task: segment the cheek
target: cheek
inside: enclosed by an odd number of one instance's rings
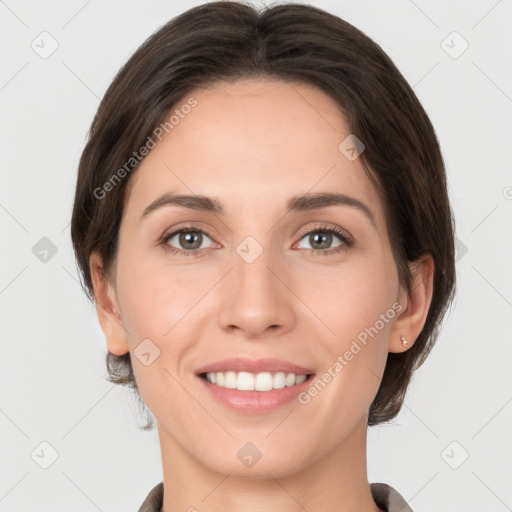
[[[396,296],[393,278],[394,267],[389,267],[383,259],[352,266],[349,272],[334,274],[324,295],[317,294],[316,303],[322,319],[331,332],[324,328],[326,334],[318,338],[324,355],[323,364],[324,378],[320,378],[329,390],[321,393],[323,397],[317,403],[331,404],[326,409],[336,416],[340,410],[337,406],[340,401],[344,403],[346,410],[359,409],[359,413],[371,403],[376,392],[387,360],[389,332],[397,313],[393,307]],[[318,389],[323,389],[323,384],[319,384]]]
[[[134,252],[130,254],[126,251],[123,259],[119,256],[118,279],[118,292],[126,328],[132,335],[132,341],[138,341],[134,337],[144,337],[155,338],[155,343],[170,335],[170,331],[177,322],[186,315],[201,294],[200,286],[201,276],[196,273],[193,280],[179,265],[170,265],[160,255],[145,254]]]
[[[171,264],[161,259],[139,256],[124,259],[118,268],[118,291],[125,329],[128,334],[128,342],[132,356],[133,368],[139,389],[147,405],[153,410],[157,411],[161,403],[165,403],[169,396],[178,401],[182,399],[182,389],[171,376],[181,379],[190,377],[187,373],[187,362],[203,329],[205,316],[204,308],[208,306],[208,300],[201,300],[208,292],[217,278],[200,269]],[[149,352],[154,361],[146,366],[143,360],[138,360],[139,354]]]
[[[127,333],[133,369],[139,391],[149,409],[160,418],[162,405],[168,403],[169,396],[173,397],[173,403],[177,404],[185,400],[182,389],[175,379],[180,377],[180,364],[192,345],[191,340],[195,338],[185,333],[190,320],[194,318],[194,305],[205,291],[199,290],[200,285],[190,286],[190,279],[176,268],[137,254],[129,257],[125,254],[125,259],[118,258],[120,263],[117,270],[118,295],[125,329]],[[143,359],[146,352],[149,356]]]
[[[322,278],[315,283],[320,286],[313,287],[309,284],[304,292],[315,306],[319,317],[323,322],[326,335],[322,337],[332,349],[338,351],[348,346],[353,339],[365,340],[365,335],[370,338],[369,330],[375,338],[379,335],[387,335],[393,316],[385,313],[391,308],[396,296],[394,281],[389,277],[393,275],[393,270],[386,266],[383,261],[361,261],[336,272],[331,272],[328,279]],[[381,314],[385,317],[383,322]],[[377,329],[378,335],[373,328]]]

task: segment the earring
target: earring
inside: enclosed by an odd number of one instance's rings
[[[401,339],[401,341],[404,347],[407,347],[408,346],[408,342],[404,336],[402,334]]]

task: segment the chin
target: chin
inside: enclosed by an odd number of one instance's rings
[[[205,459],[199,459],[200,463],[214,471],[225,475],[229,474],[231,478],[251,479],[258,480],[272,478],[284,478],[292,475],[304,469],[306,463],[303,452],[300,458],[297,457],[298,453],[283,452],[283,450],[276,450],[269,446],[266,450],[264,449],[259,450],[256,445],[249,441],[244,443],[237,443],[237,448],[232,452],[230,448],[218,454],[212,454],[211,458]],[[231,456],[226,456],[227,452]]]

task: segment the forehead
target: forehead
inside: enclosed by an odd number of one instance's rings
[[[218,197],[225,206],[227,212],[239,213],[244,207],[267,211],[272,208],[281,209],[290,197],[310,192],[339,192],[353,196],[369,205],[378,223],[383,224],[383,213],[378,194],[363,168],[360,159],[350,160],[340,151],[339,146],[350,134],[350,129],[335,101],[320,90],[307,84],[285,82],[274,80],[247,79],[232,83],[221,83],[208,89],[196,89],[174,105],[167,118],[178,110],[174,124],[144,159],[131,179],[127,201],[127,214],[140,214],[150,201],[168,191],[183,194],[200,194]],[[195,108],[179,110],[191,97],[197,102]]]

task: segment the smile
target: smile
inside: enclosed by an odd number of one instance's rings
[[[222,406],[237,412],[247,414],[259,414],[270,413],[296,401],[299,394],[309,386],[315,375],[315,370],[311,367],[302,366],[293,362],[274,358],[254,359],[240,355],[234,357],[209,363],[198,368],[194,372],[201,387],[207,396]]]
[[[256,374],[243,371],[238,372],[232,371],[224,372],[209,372],[200,375],[209,382],[217,386],[242,391],[253,391],[266,392],[287,387],[291,387],[302,383],[307,379],[308,375],[282,372],[261,372]]]

